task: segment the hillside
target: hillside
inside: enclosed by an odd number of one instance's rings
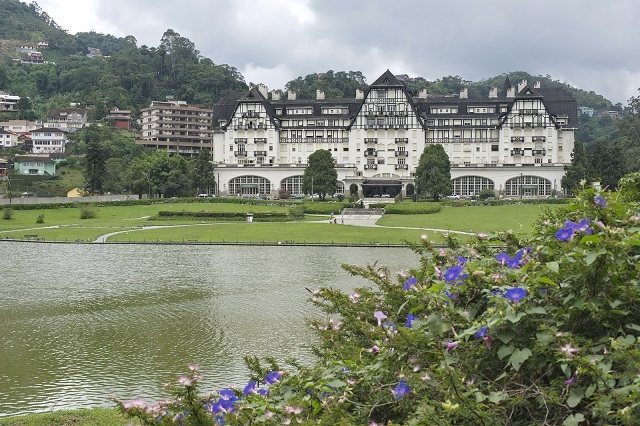
[[[51,108],[68,106],[70,102],[96,105],[96,119],[100,119],[114,106],[136,112],[149,104],[151,100],[163,99],[167,96],[211,107],[229,92],[248,90],[243,76],[233,66],[215,63],[212,59],[202,57],[193,42],[170,29],[165,32],[158,47],[137,46],[134,35],[123,38],[92,32],[69,34],[34,2],[28,5],[18,0],[0,0],[0,90],[31,99],[28,111],[21,110],[22,118],[42,118]],[[284,90],[295,90],[301,99],[315,97],[316,89],[322,89],[328,98],[353,97],[356,89],[367,87],[366,77],[359,71],[330,71],[300,77],[287,83]],[[503,74],[474,82],[462,80],[460,76],[448,76],[432,81],[419,77],[401,76],[410,91],[416,93],[423,88],[434,94],[457,94],[462,87],[469,87],[469,96],[486,96],[492,86],[502,87],[507,76]],[[591,91],[582,90],[557,81],[550,76],[535,76],[522,71],[507,74],[513,84],[525,79],[531,82],[540,80],[544,87],[562,87],[575,97],[579,106],[588,106],[600,111],[616,108],[607,99]],[[13,61],[21,56],[14,47],[26,45],[33,46],[40,41],[46,41],[50,45],[42,50],[44,59],[56,64],[43,66],[22,66]],[[100,49],[103,57],[87,58],[88,47]]]

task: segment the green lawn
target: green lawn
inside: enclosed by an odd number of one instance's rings
[[[406,241],[417,241],[423,233],[429,234],[429,239],[440,242],[442,233],[433,229],[476,233],[510,229],[517,233],[528,234],[532,232],[532,225],[544,207],[540,205],[518,205],[463,207],[444,207],[439,213],[424,215],[386,215],[377,222],[378,227],[369,227],[314,222],[330,220],[330,215],[309,215],[299,222],[206,222],[184,218],[176,220],[151,220],[159,211],[174,210],[178,211],[275,212],[287,211],[287,207],[262,205],[182,203],[164,203],[150,205],[97,207],[96,217],[91,219],[80,219],[80,208],[70,208],[31,210],[15,210],[11,220],[0,219],[0,238],[22,239],[27,235],[35,235],[48,241],[92,241],[105,234],[119,232],[107,241],[114,242],[190,242],[258,242],[273,243],[289,241],[299,243],[371,244],[400,244]],[[36,220],[39,215],[44,215],[44,224],[37,224]],[[160,225],[163,229],[151,229]],[[546,207],[556,208],[555,204]]]
[[[70,411],[62,411],[4,418],[0,418],[0,426],[49,426],[53,425],[58,426],[114,426],[139,425],[140,423],[136,421],[125,419],[117,410],[113,409],[96,408]]]
[[[424,215],[386,215],[376,224],[384,226],[403,226],[442,229],[449,229],[476,233],[485,232],[512,230],[517,233],[528,234],[532,232],[532,225],[539,216],[544,208],[556,208],[560,205],[515,204],[511,205],[463,207],[443,207],[440,213]]]

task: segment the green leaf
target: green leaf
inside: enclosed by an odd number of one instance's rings
[[[347,384],[343,381],[338,379],[334,379],[326,383],[327,386],[334,388],[345,387],[346,385]]]
[[[546,265],[548,269],[556,273],[558,273],[559,269],[559,263],[557,262],[547,262]]]
[[[511,345],[507,346],[502,346],[497,352],[499,359],[503,359],[507,356],[512,354],[515,348]]]
[[[542,307],[532,307],[526,310],[527,315],[528,314],[546,314],[546,310]]]
[[[640,331],[640,326],[636,324],[627,324],[626,327],[636,331]]]
[[[551,341],[555,340],[555,336],[552,334],[544,332],[538,332],[537,334],[536,332],[536,337],[542,346],[548,346]]]
[[[574,408],[579,404],[581,400],[584,396],[584,392],[583,390],[579,388],[575,388],[571,393],[567,399],[567,404],[570,408]]]
[[[524,312],[520,312],[510,311],[505,315],[505,319],[506,319],[513,323],[517,323],[520,319],[526,315],[526,313]]]
[[[563,423],[563,426],[577,426],[582,422],[586,419],[585,418],[583,414],[579,413],[575,414],[573,414],[567,417]]]
[[[451,328],[451,324],[442,320],[441,315],[437,313],[433,313],[427,318],[427,323],[431,331],[436,335],[441,336]]]
[[[504,392],[501,391],[497,392],[490,392],[489,399],[489,401],[495,404],[497,404],[506,399],[507,399],[508,395]]]
[[[481,402],[485,401],[488,397],[484,394],[483,393],[478,391],[479,392],[475,392],[475,396],[476,402],[480,403]]]
[[[554,281],[547,277],[542,277],[537,280],[541,283],[550,285],[555,286],[556,284]],[[554,263],[558,264],[555,262],[554,262]]]
[[[580,242],[580,244],[589,243],[599,243],[600,241],[600,236],[597,234],[593,234],[591,235],[587,235],[582,238]]]
[[[531,350],[527,348],[522,349],[518,349],[514,350],[511,356],[509,361],[513,368],[518,371],[522,363],[532,356]]]
[[[598,249],[600,250],[594,251],[590,251],[585,258],[585,261],[587,265],[591,265],[597,258],[599,256],[606,253],[606,249],[602,248]]]
[[[496,335],[496,338],[505,344],[507,344],[516,337],[516,333],[512,331],[502,331]]]

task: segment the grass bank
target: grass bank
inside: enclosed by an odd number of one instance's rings
[[[280,242],[336,244],[402,244],[406,241],[416,241],[425,233],[435,242],[443,241],[441,235],[445,230],[473,233],[509,230],[526,235],[531,233],[532,225],[545,206],[523,204],[496,206],[458,207],[443,207],[439,212],[431,214],[386,215],[377,222],[377,226],[358,226],[358,221],[334,224],[327,223],[332,217],[328,214],[307,215],[298,222],[249,223],[242,221],[205,221],[193,218],[165,219],[155,217],[161,211],[208,211],[238,213],[281,213],[290,211],[288,207],[263,205],[181,203],[177,202],[145,205],[117,206],[106,205],[95,207],[95,218],[80,219],[80,208],[72,208],[25,210],[14,210],[11,220],[0,219],[0,239],[38,239],[55,242],[91,242],[106,234],[113,234],[107,242],[151,242],[174,243],[193,242],[210,243],[275,243]],[[45,223],[37,223],[39,215]]]
[[[122,426],[137,425],[140,423],[126,419],[115,409],[96,408],[94,409],[85,409],[70,411],[60,411],[49,413],[33,414],[22,416],[4,418],[0,418],[0,426],[105,426]]]

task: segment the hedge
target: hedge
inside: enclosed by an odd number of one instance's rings
[[[406,202],[400,203],[390,204],[385,207],[385,214],[430,214],[439,212],[441,209],[441,205],[438,203],[430,203],[420,202],[416,203]]]

